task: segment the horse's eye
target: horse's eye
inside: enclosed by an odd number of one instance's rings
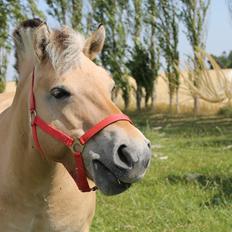
[[[56,87],[54,88],[50,91],[51,95],[57,99],[63,99],[69,97],[71,95],[68,91],[63,88],[59,87]]]

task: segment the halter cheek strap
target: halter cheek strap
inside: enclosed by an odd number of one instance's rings
[[[45,158],[45,154],[39,142],[37,131],[37,126],[44,132],[71,149],[73,156],[75,160],[75,171],[73,172],[70,171],[70,175],[72,176],[76,183],[80,191],[84,192],[88,192],[93,191],[97,189],[96,187],[90,188],[88,183],[83,160],[82,156],[82,152],[86,143],[99,132],[109,125],[118,121],[127,121],[132,123],[128,116],[121,114],[117,114],[111,115],[107,117],[98,123],[88,130],[79,138],[73,138],[58,129],[47,123],[43,119],[37,115],[36,106],[36,101],[33,89],[34,89],[34,71],[33,69],[32,78],[32,82],[30,98],[30,108],[31,120],[32,134],[33,138],[36,148],[40,153],[43,159]]]

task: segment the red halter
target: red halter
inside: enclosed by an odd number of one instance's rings
[[[37,115],[36,108],[36,102],[33,89],[34,87],[34,71],[33,69],[32,79],[32,83],[30,99],[30,106],[31,120],[32,134],[35,145],[37,149],[41,154],[44,159],[45,155],[40,145],[37,134],[37,126],[43,131],[48,134],[55,139],[61,142],[66,146],[70,148],[73,154],[75,161],[75,173],[70,173],[77,185],[80,191],[84,192],[88,192],[93,191],[97,189],[96,187],[90,188],[87,179],[85,172],[85,169],[82,157],[82,152],[86,143],[94,136],[103,129],[109,125],[115,122],[120,121],[129,121],[131,124],[132,122],[127,115],[121,114],[117,114],[111,115],[107,117],[88,130],[79,138],[73,138],[59,130],[48,124],[42,119]]]

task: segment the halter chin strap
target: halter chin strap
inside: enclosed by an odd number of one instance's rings
[[[87,179],[83,160],[82,156],[82,152],[86,143],[94,136],[99,132],[109,125],[118,121],[129,121],[131,124],[132,122],[127,115],[121,114],[117,114],[111,115],[107,117],[88,130],[79,138],[74,138],[57,129],[51,125],[47,123],[41,118],[37,115],[36,106],[36,101],[33,89],[34,89],[34,83],[35,79],[34,75],[34,71],[33,69],[32,78],[32,82],[30,100],[31,125],[32,129],[32,134],[33,138],[36,148],[40,153],[43,159],[45,158],[45,154],[39,142],[37,131],[37,126],[44,132],[48,134],[55,139],[71,149],[75,162],[75,171],[73,172],[69,171],[70,175],[72,176],[78,187],[80,191],[84,192],[88,192],[93,191],[97,189],[97,187],[90,188]]]

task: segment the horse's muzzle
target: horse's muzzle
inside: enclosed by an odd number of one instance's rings
[[[146,140],[145,140],[143,146],[132,143],[133,144],[125,144],[119,145],[119,146],[114,155],[114,164],[120,171],[120,175],[119,177],[120,181],[127,183],[133,183],[141,179],[144,175],[146,170],[149,165],[151,157],[151,148],[150,141]]]

